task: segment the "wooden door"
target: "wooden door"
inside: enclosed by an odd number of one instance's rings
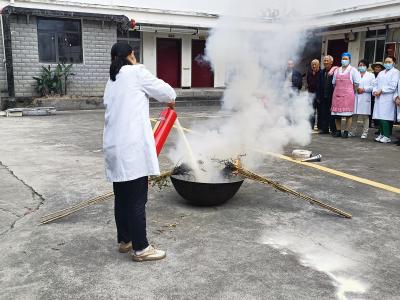
[[[157,38],[156,48],[157,72],[157,77],[163,80],[168,83],[175,88],[181,87],[181,39]]]
[[[203,57],[205,52],[205,48],[206,42],[205,40],[192,40],[192,87],[198,88],[207,87],[214,87],[214,75],[208,62],[204,61]]]

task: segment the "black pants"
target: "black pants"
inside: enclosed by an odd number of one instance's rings
[[[113,186],[115,197],[115,204],[114,209],[117,232],[118,243],[124,242],[126,243],[131,241],[134,249],[139,251],[144,249],[149,246],[146,233],[146,219],[145,206],[147,202],[148,190],[148,177],[143,177],[131,181],[123,182],[114,182]]]
[[[321,119],[320,124],[320,130],[327,132],[330,130],[332,133],[336,133],[335,116],[334,118],[331,114],[331,110],[332,100],[331,98],[324,98],[321,100],[320,107],[321,112],[320,115]]]
[[[314,129],[315,122],[316,120],[316,115],[317,117],[317,127],[320,131],[321,127],[321,111],[320,105],[317,101],[316,97],[314,95],[313,102],[313,112],[311,118],[310,116],[310,120],[311,128]]]

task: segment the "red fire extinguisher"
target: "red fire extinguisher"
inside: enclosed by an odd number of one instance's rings
[[[177,119],[177,115],[175,111],[171,108],[167,108],[161,112],[158,120],[153,130],[155,140],[157,155],[159,155],[172,128],[176,119]]]

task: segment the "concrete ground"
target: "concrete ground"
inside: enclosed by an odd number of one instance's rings
[[[313,135],[313,142],[308,148],[323,155],[323,162],[315,164],[331,168],[322,170],[280,159],[271,160],[266,154],[264,165],[257,171],[297,190],[350,212],[354,215],[353,219],[341,218],[291,196],[254,182],[246,181],[235,197],[223,206],[202,208],[190,206],[170,187],[162,191],[152,187],[147,208],[149,240],[167,251],[167,260],[149,263],[133,263],[127,254],[118,254],[112,201],[92,206],[69,217],[47,225],[38,225],[41,216],[111,190],[111,185],[105,181],[101,148],[103,120],[103,111],[63,113],[47,117],[0,118],[0,299],[292,299],[400,299],[400,245],[399,238],[400,218],[399,147],[374,143],[372,133],[369,141],[336,139],[329,136]],[[194,119],[200,120],[217,115],[217,107],[178,108],[183,126],[188,127]],[[381,188],[334,174],[332,169],[388,185]],[[163,154],[160,159],[161,170],[170,170],[171,164]],[[167,146],[172,147],[176,136],[175,131]],[[155,117],[160,109],[153,109],[152,113]]]

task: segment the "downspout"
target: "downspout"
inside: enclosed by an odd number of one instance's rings
[[[7,69],[6,62],[6,55],[5,48],[4,35],[3,22],[2,13],[0,19],[1,28],[2,42],[3,55],[3,59],[2,63],[4,64],[5,71]],[[7,72],[5,72],[6,80],[7,82]],[[0,92],[1,94],[1,89]]]
[[[14,73],[13,68],[12,45],[12,41],[10,21],[10,6],[9,6],[2,9],[1,15],[2,21],[1,21],[3,29],[3,37],[5,61],[6,69],[7,84],[9,100],[8,98],[8,107],[15,107],[16,104],[15,99],[15,92]]]

